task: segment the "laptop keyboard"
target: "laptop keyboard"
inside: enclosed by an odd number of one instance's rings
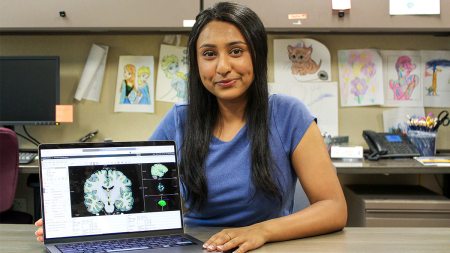
[[[90,242],[62,244],[56,246],[61,252],[66,253],[85,252],[83,253],[112,252],[116,252],[136,250],[150,249],[155,248],[166,248],[184,246],[194,245],[195,243],[188,239],[180,235],[170,235],[168,236],[149,237],[141,238],[121,239],[113,240]]]

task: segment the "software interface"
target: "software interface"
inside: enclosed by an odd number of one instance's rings
[[[41,158],[45,227],[47,238],[53,238],[127,232],[132,232],[167,229],[176,229],[182,227],[181,220],[180,199],[178,185],[178,177],[174,146],[114,147],[90,148],[50,149],[41,150]]]

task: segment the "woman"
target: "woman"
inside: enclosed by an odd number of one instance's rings
[[[394,100],[411,100],[411,97],[418,82],[418,76],[412,73],[416,67],[416,65],[412,63],[412,59],[408,56],[403,55],[398,58],[396,62],[395,66],[398,76],[398,80],[390,80],[389,86],[393,92],[393,96]]]
[[[236,227],[223,230],[210,238],[203,246],[209,251],[224,251],[236,248],[235,253],[242,253],[260,247],[267,242],[279,241],[321,234],[342,229],[346,223],[346,204],[339,182],[314,118],[302,103],[296,99],[285,96],[273,95],[269,98],[267,83],[267,39],[263,24],[254,12],[243,6],[231,3],[218,3],[212,8],[202,11],[197,17],[188,41],[188,51],[190,62],[188,104],[175,106],[167,115],[150,139],[174,139],[180,148],[180,170],[186,209],[185,222],[189,225]],[[299,179],[310,201],[310,206],[296,213],[292,213],[295,182]],[[41,236],[43,230],[37,230],[36,235]]]
[[[124,79],[121,84],[120,101],[121,104],[134,104],[137,99],[138,101],[138,92],[136,88],[135,81],[135,77],[136,69],[135,65],[131,64],[126,64],[124,67]]]
[[[138,70],[137,77],[138,75],[138,90],[142,97],[139,102],[139,104],[151,104],[150,93],[149,86],[147,80],[149,79],[150,75],[150,68],[147,66],[141,66]]]
[[[187,97],[187,83],[186,85],[187,79],[186,74],[181,71],[180,70],[178,57],[175,55],[166,55],[162,60],[161,67],[164,72],[166,77],[171,80],[171,88],[168,93],[167,93],[161,97],[165,97],[174,90],[177,94],[171,99],[180,99],[177,101],[186,101]]]

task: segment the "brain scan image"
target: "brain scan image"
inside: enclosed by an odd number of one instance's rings
[[[165,187],[162,183],[158,183],[157,190],[158,188],[158,191],[162,193],[163,192],[164,192]]]
[[[132,183],[121,171],[117,170],[113,167],[106,167],[91,174],[84,184],[84,204],[88,212],[95,215],[106,214],[118,214],[132,209],[134,202],[133,194],[131,189]]]
[[[149,195],[146,199],[146,207],[148,211],[153,212],[160,212],[165,211],[178,210],[180,204],[178,196],[175,194],[171,195],[150,196]]]
[[[166,172],[168,172],[169,169],[165,166],[161,164],[154,164],[151,168],[151,175],[153,179],[159,179],[163,177]]]

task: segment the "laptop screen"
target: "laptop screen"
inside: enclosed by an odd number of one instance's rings
[[[77,144],[44,144],[40,146],[40,160],[43,213],[46,239],[111,234],[129,232],[139,232],[182,228],[182,217],[179,187],[179,180],[174,143],[169,141],[162,142],[137,142]]]

